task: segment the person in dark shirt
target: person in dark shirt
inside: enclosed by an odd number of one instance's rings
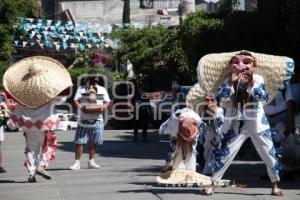
[[[132,99],[131,98],[131,103],[134,109],[133,110],[133,127],[134,141],[137,141],[138,134],[138,130],[142,128],[142,133],[143,141],[148,141],[147,136],[147,131],[148,127],[149,117],[151,111],[150,107],[150,103],[149,99],[145,93],[143,93],[143,88],[142,86],[137,84],[135,80],[134,83],[134,87],[135,85],[134,91],[134,95]]]

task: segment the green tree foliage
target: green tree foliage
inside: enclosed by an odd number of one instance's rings
[[[10,62],[9,64],[9,61],[1,61],[0,59],[0,90],[3,90],[3,76],[6,70],[9,66]]]
[[[0,60],[5,60],[9,59],[14,51],[13,43],[12,39],[13,29],[14,24],[16,23],[17,17],[31,17],[38,16],[42,13],[41,12],[35,1],[31,0],[0,0],[0,16],[1,14],[0,21]]]
[[[129,59],[133,65],[133,68],[140,82],[144,85],[147,90],[168,89],[171,85],[171,79],[174,73],[183,73],[187,72],[187,69],[184,55],[179,41],[178,34],[176,29],[167,29],[162,26],[153,27],[149,26],[148,27],[141,29],[130,28],[125,30],[119,30],[113,34],[114,36],[120,38],[121,42],[121,47],[120,58],[123,63],[126,63]]]
[[[121,42],[121,47],[122,51],[120,53],[121,62],[126,63],[129,59],[133,65],[133,68],[138,77],[141,73],[142,77],[139,79],[145,79],[146,76],[150,77],[158,71],[160,66],[156,65],[161,59],[161,49],[163,42],[164,44],[166,30],[162,27],[153,28],[147,27],[148,28],[140,29],[130,28],[126,30],[120,30],[115,33],[115,36],[120,38]]]
[[[189,15],[183,22],[180,28],[179,35],[182,47],[186,56],[190,72],[194,74],[190,78],[195,81],[196,74],[195,71],[198,62],[201,57],[206,54],[211,52],[215,52],[219,45],[215,39],[219,36],[218,34],[223,26],[223,20],[219,19],[212,15],[210,15],[202,11],[198,11]]]
[[[177,75],[180,74],[182,84],[188,84],[192,81],[190,79],[191,73],[189,69],[187,64],[187,60],[183,50],[182,47],[180,39],[179,30],[178,28],[173,28],[175,29],[171,29],[167,30],[167,34],[165,42],[162,47],[162,53],[161,51],[162,59],[165,63],[165,68],[168,70],[169,76],[171,79],[175,76],[179,76]]]
[[[122,81],[126,80],[125,74],[121,72],[115,71],[111,73],[111,75],[113,79],[113,81]]]
[[[121,48],[122,50],[121,55],[121,59],[125,64],[128,59],[133,64],[134,70],[137,74],[144,73],[151,73],[155,69],[154,64],[161,59],[161,48],[163,43],[165,39],[166,29],[162,27],[150,28],[152,27],[146,27],[148,28],[140,29],[131,28],[124,30],[119,30],[115,33],[115,37],[119,37],[121,41]]]

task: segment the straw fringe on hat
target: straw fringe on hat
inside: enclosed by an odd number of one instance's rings
[[[45,104],[50,101],[54,98],[60,93],[64,90],[73,85],[69,74],[62,64],[55,60],[49,57],[39,56],[34,56],[23,59],[9,67],[6,71],[3,77],[3,84],[6,91],[17,101],[24,106],[32,108],[39,107]]]
[[[175,169],[174,171],[167,172],[167,173],[157,177],[156,180],[159,185],[166,186],[173,186],[177,187],[182,186],[182,187],[189,186],[198,186],[198,187],[211,185],[212,182],[210,177],[206,176],[196,172],[194,172],[190,170],[179,169]]]
[[[186,103],[187,107],[193,110],[197,113],[201,113],[202,112],[203,106],[201,104],[205,95],[206,94],[202,88],[199,83],[196,83],[189,91],[186,97]]]
[[[197,72],[198,82],[190,91],[187,96],[186,101],[188,107],[194,108],[197,104],[202,102],[204,97],[208,93],[216,93],[218,88],[224,81],[229,74],[229,63],[231,58],[242,51],[234,51],[236,52],[209,54],[202,57],[199,62],[197,68]],[[277,92],[278,88],[282,87],[284,82],[289,80],[292,76],[294,67],[294,63],[293,59],[287,57],[264,54],[247,51],[256,59],[256,66],[254,69],[254,73],[263,76],[267,91],[269,96],[273,96]],[[201,106],[197,109],[201,111]]]

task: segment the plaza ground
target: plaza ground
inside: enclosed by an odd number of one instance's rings
[[[149,131],[149,142],[143,142],[140,135],[138,142],[132,142],[132,130],[107,130],[105,133],[105,143],[97,151],[96,161],[101,165],[101,169],[87,169],[87,162],[88,156],[85,148],[85,153],[81,160],[81,165],[82,169],[77,171],[72,171],[67,168],[74,162],[74,145],[73,141],[74,135],[74,131],[63,131],[57,132],[59,147],[57,153],[57,158],[48,169],[49,173],[54,177],[50,180],[46,180],[37,175],[37,183],[27,183],[28,174],[26,170],[23,166],[24,158],[24,139],[21,132],[12,132],[6,133],[6,137],[2,147],[4,155],[4,166],[8,172],[5,174],[0,174],[0,200],[99,200],[114,199],[131,200],[135,199],[152,200],[179,200],[186,199],[190,200],[209,199],[228,199],[232,200],[251,199],[300,199],[300,191],[299,176],[294,176],[294,180],[283,180],[280,185],[284,192],[284,197],[276,197],[270,196],[271,188],[269,180],[264,180],[260,177],[266,174],[266,170],[262,162],[258,160],[254,161],[246,161],[236,160],[229,169],[226,174],[226,178],[247,184],[247,188],[233,187],[231,186],[218,189],[214,195],[206,197],[199,194],[200,188],[190,188],[160,187],[156,184],[155,179],[164,163],[164,158],[168,149],[168,137],[163,137],[158,135],[157,130]]]

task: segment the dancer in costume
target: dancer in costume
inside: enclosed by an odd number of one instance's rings
[[[171,117],[160,126],[159,133],[162,134],[170,134],[170,148],[166,160],[166,162],[162,170],[164,172],[171,168],[172,170],[179,169],[187,169],[192,171],[196,171],[196,147],[199,135],[202,135],[201,131],[205,129],[205,125],[197,113],[192,110],[188,108],[184,108],[176,111]],[[172,167],[171,166],[172,161],[173,162]]]
[[[59,104],[65,101],[65,96],[72,85],[71,77],[62,64],[52,58],[40,56],[35,56],[26,58],[12,65],[5,73],[3,79],[4,87],[9,96],[14,99],[17,103],[13,111],[10,122],[11,124],[23,129],[26,142],[25,154],[27,159],[24,164],[28,170],[29,174],[28,182],[36,182],[36,173],[47,179],[51,179],[50,175],[45,169],[55,157],[55,150],[57,146],[56,137],[54,130],[59,126],[59,118],[55,110],[55,105]]]
[[[205,125],[199,116],[199,115],[189,108],[185,108],[178,110],[166,121],[160,126],[160,134],[170,134],[170,149],[167,156],[166,162],[162,170],[162,175],[156,178],[157,183],[164,186],[197,186],[210,185],[211,181],[209,177],[196,172],[196,158],[197,150],[196,150],[198,138],[203,134],[202,131],[205,131]]]
[[[205,107],[201,115],[204,122],[205,122],[206,126],[202,139],[200,142],[203,145],[203,149],[198,150],[198,155],[202,155],[202,151],[203,153],[203,158],[205,162],[202,174],[206,175],[211,176],[214,171],[215,160],[215,156],[218,152],[219,151],[222,139],[223,138],[221,130],[224,120],[224,112],[223,108],[219,107],[215,98],[213,94],[212,94],[204,96]]]
[[[215,188],[215,184],[220,180],[238,152],[238,151],[247,138],[250,137],[259,155],[266,165],[268,174],[272,183],[272,189],[271,194],[278,196],[284,195],[278,187],[280,167],[275,155],[275,150],[271,136],[270,128],[262,106],[262,102],[268,100],[268,95],[266,91],[263,77],[252,72],[256,65],[256,60],[251,53],[243,51],[233,56],[230,60],[230,72],[229,76],[221,86],[218,93],[218,97],[222,104],[226,107],[226,112],[224,124],[222,128],[223,136],[223,144],[216,160],[215,169],[216,169],[212,176],[213,185],[202,190],[203,194],[208,195],[212,194]]]

